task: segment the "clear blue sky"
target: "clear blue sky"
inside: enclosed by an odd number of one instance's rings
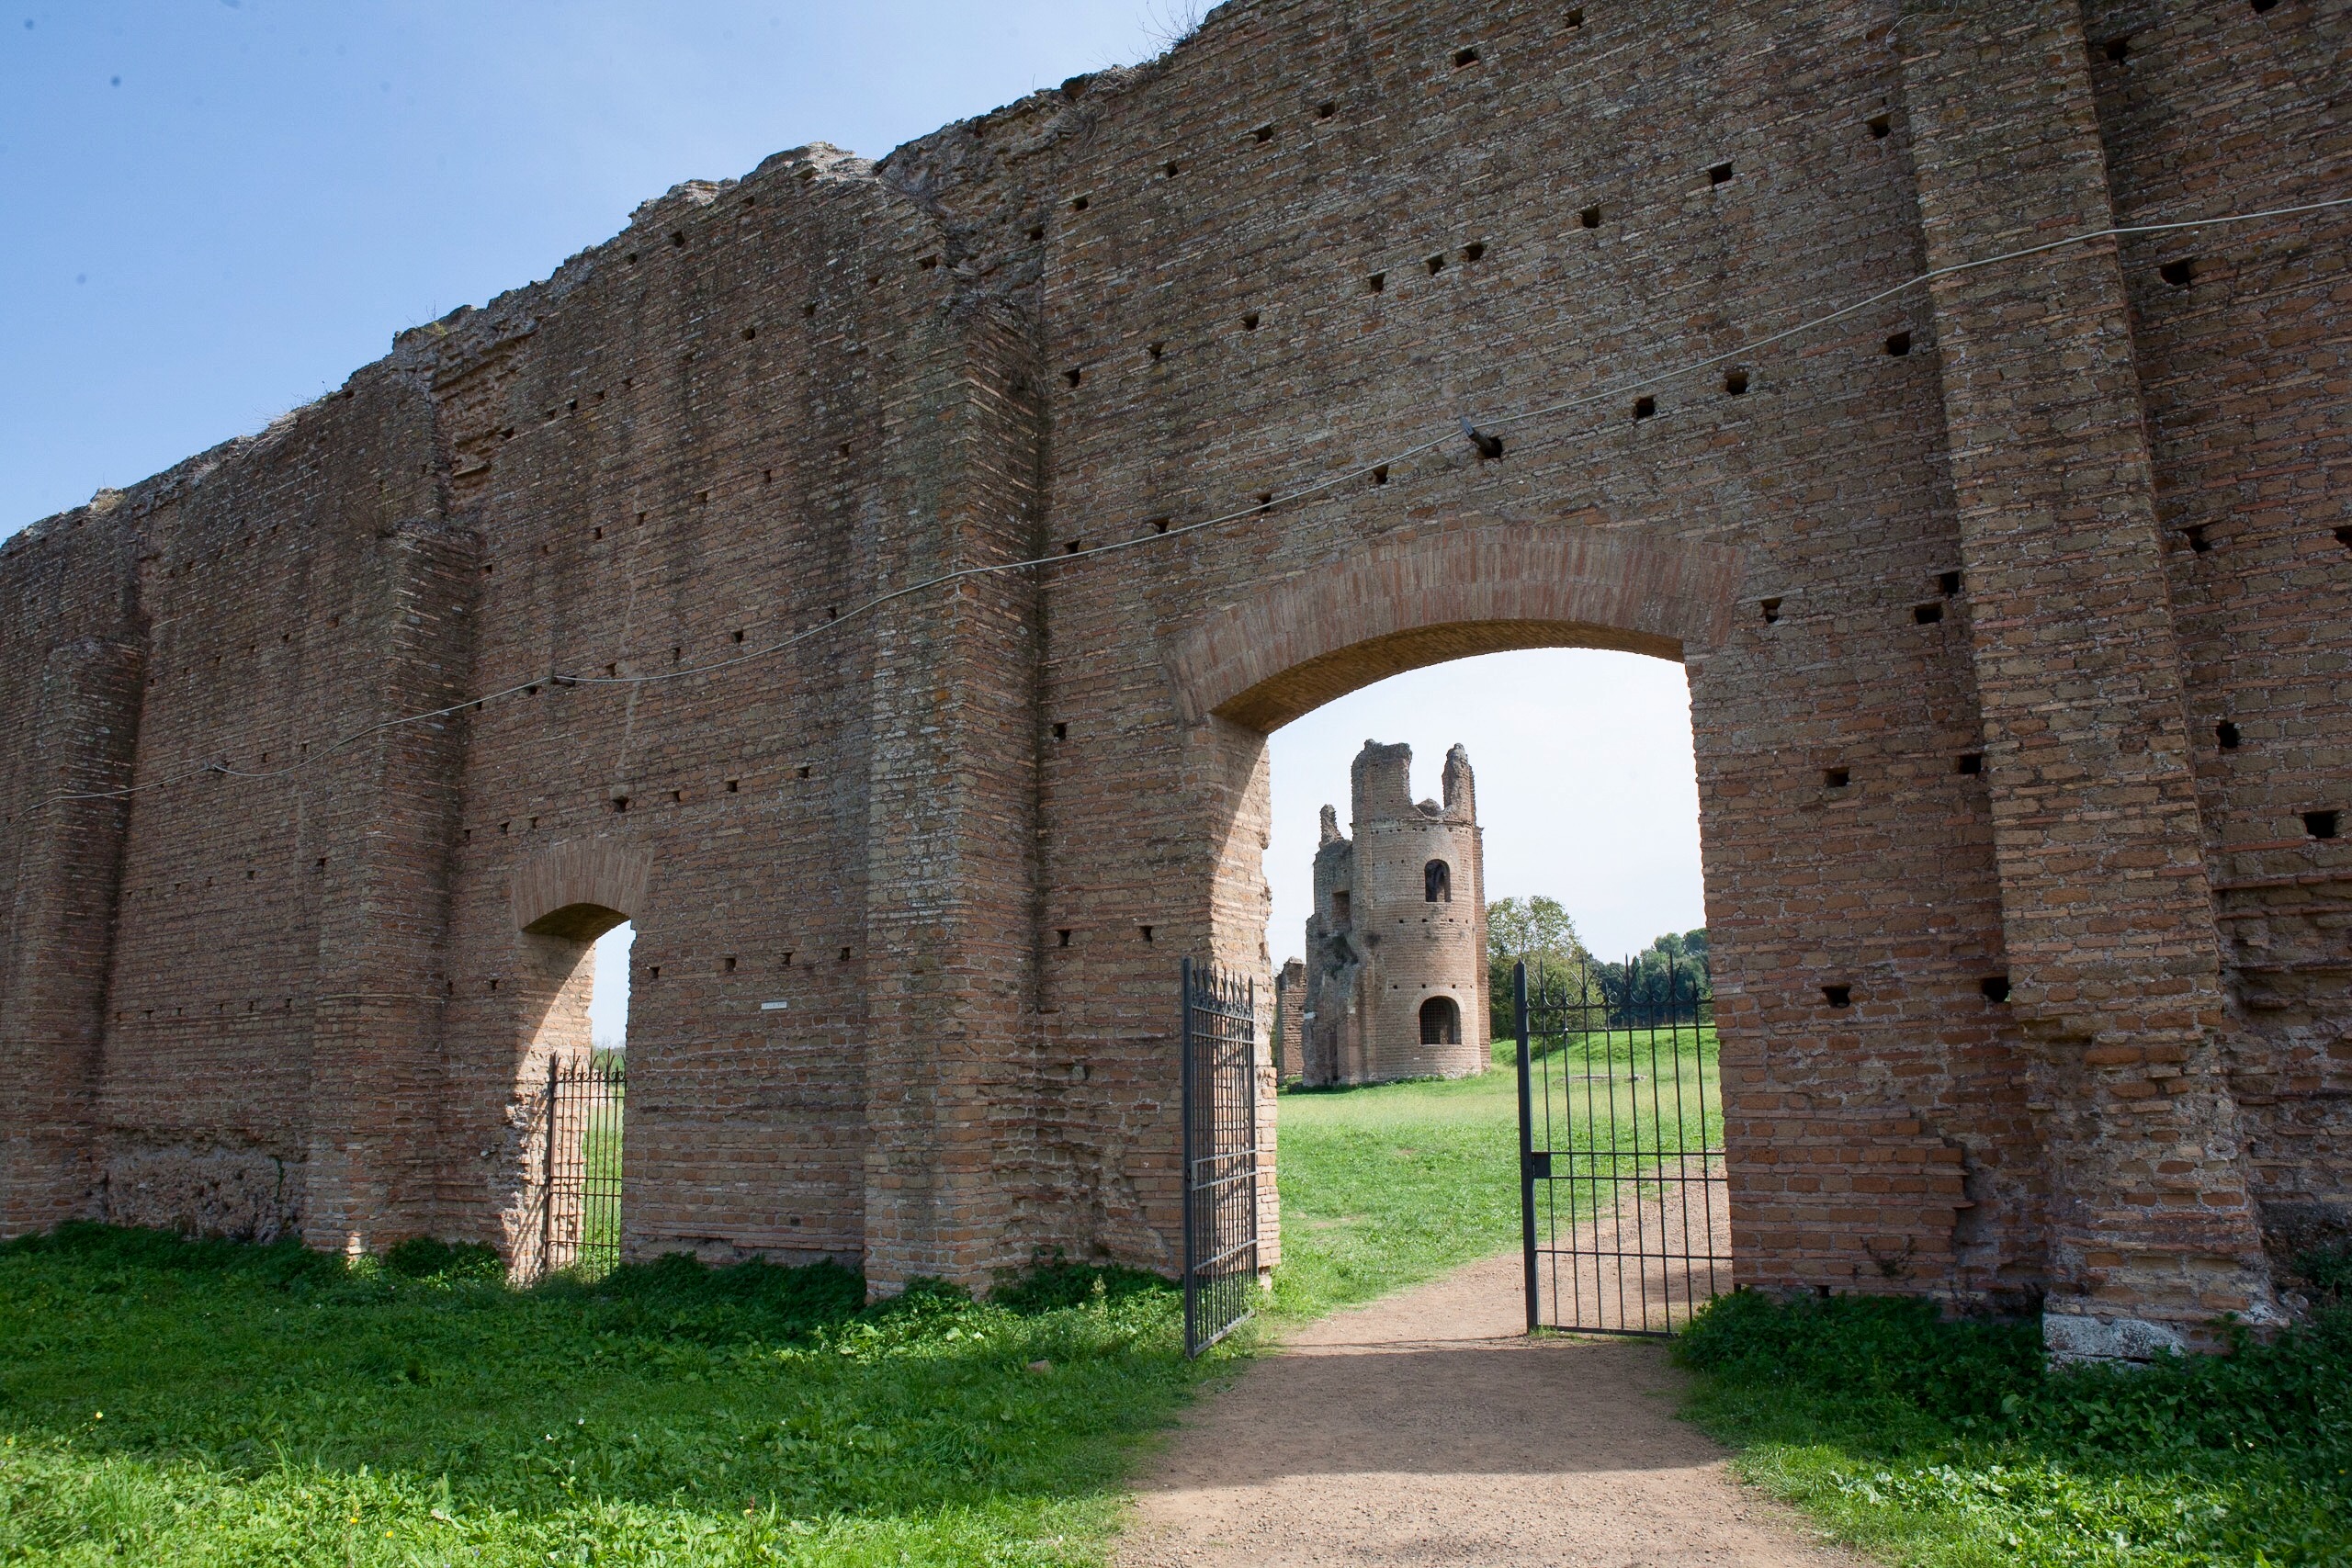
[[[855,4],[678,0],[0,0],[0,535],[144,476],[315,397],[387,350],[395,332],[548,274],[567,255],[618,231],[634,205],[685,178],[738,176],[775,152],[821,139],[868,155],[1075,74],[1159,51],[1146,0],[855,0]]]
[[[622,227],[631,208],[684,179],[741,175],[774,152],[821,139],[868,155],[1077,73],[1153,55],[1188,0],[147,0],[0,1],[0,536],[268,422],[384,354],[396,332],[534,279]],[[1595,949],[1611,954],[1702,921],[1687,705],[1679,667],[1624,655],[1543,651],[1446,666],[1383,682],[1276,735],[1272,951],[1277,961],[1299,950],[1317,807],[1345,804],[1347,766],[1363,738],[1409,741],[1429,794],[1446,745],[1467,743],[1479,775],[1491,897],[1548,891],[1566,901]],[[599,1032],[617,1033],[626,969],[599,987]]]

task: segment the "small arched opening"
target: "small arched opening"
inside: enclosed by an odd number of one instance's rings
[[[1459,1044],[1461,1037],[1461,1019],[1458,1004],[1451,997],[1432,996],[1422,1003],[1419,1012],[1420,1039],[1422,1045],[1445,1045]]]
[[[1432,858],[1424,867],[1424,895],[1426,903],[1451,903],[1453,895],[1451,871],[1446,862]]]
[[[539,1010],[520,1065],[517,1092],[525,1111],[521,1190],[510,1230],[514,1271],[526,1280],[560,1270],[596,1278],[618,1263],[621,1241],[629,954],[636,932],[623,911],[604,904],[580,900],[560,906],[524,926],[526,1003]]]

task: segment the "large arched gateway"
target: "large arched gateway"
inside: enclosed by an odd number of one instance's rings
[[[2019,1305],[2047,1292],[2056,1343],[2099,1354],[2275,1311],[2264,1248],[2341,1224],[2347,1167],[2342,659],[2352,634],[2342,447],[2344,216],[2318,156],[2342,128],[2331,6],[1830,3],[1432,6],[1418,0],[1236,0],[1160,62],[1069,83],[867,163],[821,147],[777,155],[742,181],[681,186],[548,280],[413,332],[320,403],[0,547],[0,1227],[92,1214],[372,1247],[421,1230],[511,1242],[531,1078],[593,925],[633,919],[628,1248],[858,1258],[879,1288],[924,1273],[977,1280],[1052,1247],[1168,1268],[1177,1229],[1172,972],[1186,953],[1262,972],[1265,731],[1381,674],[1470,651],[1565,642],[1681,659],[1692,689],[1741,1275],[1758,1285],[1917,1291]],[[2118,228],[2237,214],[2247,222],[2117,235]]]

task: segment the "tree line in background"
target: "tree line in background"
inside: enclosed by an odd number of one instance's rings
[[[1516,1033],[1511,971],[1519,962],[1527,964],[1532,991],[1540,976],[1572,993],[1588,992],[1606,1000],[1613,1022],[1664,1010],[1670,998],[1684,1005],[1712,997],[1706,930],[1661,935],[1644,950],[1619,963],[1596,958],[1584,945],[1564,907],[1554,898],[1535,897],[1500,899],[1487,906],[1487,945],[1492,1037],[1499,1042]]]

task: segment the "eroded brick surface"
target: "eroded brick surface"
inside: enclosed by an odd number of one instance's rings
[[[863,1260],[879,1287],[926,1272],[978,1281],[1050,1248],[1169,1269],[1177,1254],[1174,960],[1190,952],[1257,974],[1266,1000],[1267,729],[1368,680],[1470,651],[1566,643],[1679,657],[1690,679],[1741,1279],[1764,1286],[1922,1291],[2019,1305],[2047,1292],[2072,1349],[2157,1343],[2222,1310],[2272,1311],[2262,1239],[2340,1226],[2347,1168],[2343,756],[2343,324],[2333,214],[2074,245],[1891,296],[1769,350],[1741,347],[1939,267],[2132,222],[2333,197],[2347,7],[2332,0],[2252,6],[1586,5],[1241,0],[1161,62],[1074,82],[867,162],[822,147],[779,154],[740,181],[680,186],[549,279],[413,332],[319,404],[0,546],[0,784],[6,1135],[0,1224],[17,1231],[80,1213],[372,1247],[417,1230],[511,1242],[526,1158],[528,1088],[580,1040],[586,930],[634,919],[627,1247]]]

